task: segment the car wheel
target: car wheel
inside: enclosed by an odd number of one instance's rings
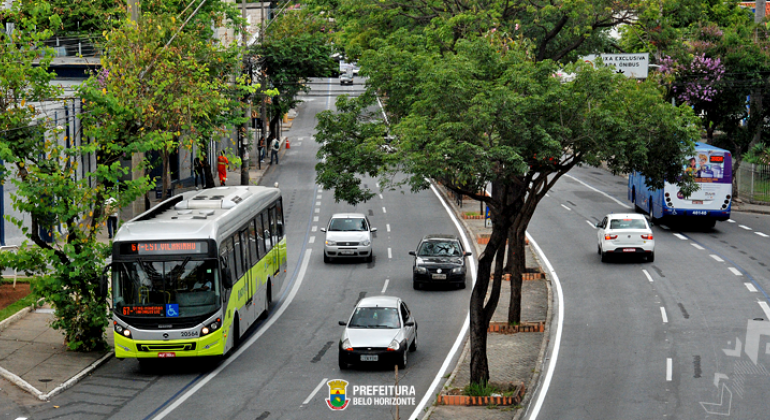
[[[655,258],[655,255],[653,250],[647,257],[647,262],[654,262]]]
[[[237,348],[239,346],[240,342],[240,334],[238,314],[236,312],[235,317],[236,317],[232,328],[233,340],[233,350]]]
[[[331,262],[331,258],[329,257],[324,253],[324,263],[329,263]]]
[[[404,369],[407,367],[408,361],[408,353],[407,349],[404,349],[402,356],[402,359],[398,362],[398,366],[400,369]]]
[[[601,248],[600,250],[601,258],[601,262],[608,262],[609,258],[609,254],[608,256],[607,253],[601,251]]]
[[[415,331],[415,336],[413,341],[409,348],[409,351],[413,352],[417,350],[417,345],[418,335],[416,329]]]
[[[349,366],[343,359],[342,354],[339,354],[338,358],[338,362],[340,370],[346,370],[350,367]]]
[[[598,244],[597,247],[597,254],[601,255],[601,248]]]
[[[369,256],[365,258],[365,260],[367,263],[371,263],[373,260],[373,252],[371,252]]]
[[[415,281],[413,281],[413,289],[416,290],[420,290],[421,288],[421,284]]]
[[[458,284],[458,289],[465,289],[466,287],[466,282],[464,279],[464,281]]]

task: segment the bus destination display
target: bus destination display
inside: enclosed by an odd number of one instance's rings
[[[713,156],[710,156],[710,162],[715,163],[720,163],[724,162],[724,156],[715,155],[711,155]]]
[[[208,246],[207,242],[198,241],[190,242],[177,242],[160,241],[156,242],[136,242],[121,244],[121,253],[126,254],[151,255],[178,254],[204,254],[208,253]]]
[[[164,306],[156,305],[151,306],[123,306],[120,311],[121,314],[125,316],[165,316],[164,310]]]

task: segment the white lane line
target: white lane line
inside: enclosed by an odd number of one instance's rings
[[[596,229],[596,228],[595,224],[588,220],[586,220],[586,223],[590,224],[588,225],[590,226],[595,229]]]
[[[632,207],[631,206],[617,199],[602,191],[597,189],[582,181],[568,174],[564,176],[571,178],[577,182],[587,187],[588,188],[600,193],[605,196],[609,198],[625,208],[629,209]]]
[[[739,225],[740,228],[747,230],[751,230],[753,229],[749,227],[744,225]]]
[[[380,200],[381,199],[383,199],[383,197],[381,193],[379,195]]]
[[[314,226],[311,227],[311,232],[316,232],[318,227],[314,225]]]
[[[673,368],[673,362],[672,358],[667,358],[666,363],[666,381],[670,382],[671,380],[672,382]]]
[[[753,232],[756,234],[762,237],[767,237],[770,236],[766,234],[761,232]]]
[[[705,248],[695,243],[690,243],[692,246],[699,250],[704,250]]]
[[[667,323],[668,321],[668,320],[665,308],[664,307],[660,307],[663,323]]]
[[[714,254],[710,254],[710,257],[718,262],[724,262],[724,260],[718,256]]]
[[[759,301],[758,303],[766,315],[769,320],[770,318],[770,307],[767,302],[763,301]]]
[[[387,212],[385,207],[382,207],[383,213],[386,213]]]
[[[321,206],[321,201],[318,201],[314,204],[317,206]]]
[[[321,200],[322,199],[322,195],[320,194],[318,194],[317,197],[318,200]]]
[[[546,193],[545,195],[546,197],[550,197],[549,193]]]
[[[561,204],[562,207],[569,211],[571,211],[571,209],[567,206],[563,204]]]
[[[316,213],[320,213],[320,208],[315,208],[314,211]]]
[[[315,236],[310,236],[308,240],[308,243],[314,243],[315,241]]]
[[[319,217],[318,216],[314,216],[313,218],[313,222],[317,222],[319,221]]]
[[[248,341],[243,343],[237,351],[228,358],[213,371],[172,403],[163,411],[153,418],[153,420],[159,420],[163,419],[196,393],[220,373],[246,351],[277,321],[290,305],[300,288],[307,270],[310,260],[312,249],[306,249],[304,257],[297,278],[296,282],[290,293],[277,311],[259,329]]]
[[[743,275],[737,268],[733,267],[728,267],[728,271],[729,269],[733,274],[737,276],[741,276]]]
[[[666,230],[670,230],[670,228],[666,225],[660,224],[662,225],[658,225],[663,229]]]
[[[673,235],[681,240],[687,240],[689,239],[685,236],[681,234],[677,233],[676,233]]]
[[[752,283],[748,282],[744,283],[744,284],[750,292],[754,293],[758,292],[758,291]]]
[[[328,380],[328,378],[324,378],[311,393],[306,400],[303,401],[302,405],[307,405],[326,383]]]
[[[392,252],[391,248],[388,248],[388,258],[391,259],[392,259]]]
[[[653,280],[649,273],[648,273],[646,269],[643,269],[642,271],[649,281],[649,282],[653,282]]]
[[[433,403],[440,381],[445,380],[443,377],[448,369],[451,362],[454,358],[460,347],[464,342],[465,336],[468,332],[470,323],[469,315],[465,315],[465,320],[457,337],[433,380],[429,386],[425,394],[408,418],[415,419],[424,414],[423,410],[429,402]],[[471,243],[460,223],[453,211],[438,192],[435,186],[431,183],[431,189],[442,204],[453,222],[462,239],[465,249],[471,249]],[[472,288],[476,281],[476,264],[475,259],[469,257],[469,270],[472,276]],[[558,348],[558,344],[560,337],[560,333],[557,333],[556,348]],[[556,282],[559,293],[562,293],[557,278]],[[529,238],[532,245],[535,242]],[[547,259],[543,260],[548,264]]]
[[[545,376],[541,387],[537,394],[537,398],[533,406],[532,413],[528,420],[536,420],[541,409],[553,376],[556,366],[559,353],[564,320],[564,302],[562,288],[559,279],[550,262],[533,238],[532,238],[528,232],[526,234],[531,246],[544,263],[548,272],[551,276],[552,280],[556,287],[556,297],[558,302],[557,323],[553,344],[553,349],[550,358]]]
[[[386,224],[386,231],[389,232],[391,231],[390,225],[388,224]]]
[[[734,220],[730,219],[728,219],[727,222],[732,223],[736,223]]]
[[[387,288],[389,283],[389,279],[386,279],[385,284],[384,282],[384,286],[381,292],[381,293],[385,293],[385,292]]]

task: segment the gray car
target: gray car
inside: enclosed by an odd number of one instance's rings
[[[371,227],[368,219],[365,215],[358,213],[341,213],[332,215],[326,228],[320,228],[321,232],[325,232],[326,236],[324,246],[324,262],[329,263],[334,258],[364,258],[367,263],[373,261],[372,238],[372,232],[376,232],[377,228]]]
[[[339,77],[340,85],[344,85],[346,84],[353,85],[354,75],[351,73],[349,73],[345,72],[347,73],[342,73]]]
[[[408,353],[417,350],[417,323],[406,304],[400,298],[391,296],[377,296],[360,299],[348,321],[340,321],[339,324],[346,327],[339,341],[339,368],[345,370],[351,365],[381,364],[398,365],[400,369],[406,368],[408,361]]]

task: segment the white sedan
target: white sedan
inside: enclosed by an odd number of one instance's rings
[[[606,262],[611,255],[645,255],[648,262],[653,262],[655,255],[654,250],[655,244],[652,231],[648,221],[643,215],[631,213],[629,214],[610,214],[604,217],[602,221],[596,224],[597,229],[598,249],[602,262]]]

